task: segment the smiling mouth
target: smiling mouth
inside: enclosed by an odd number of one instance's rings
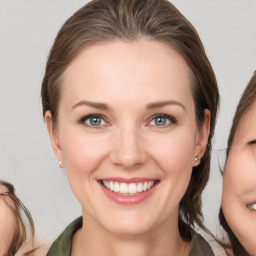
[[[128,183],[113,181],[109,181],[101,180],[101,184],[106,188],[111,191],[121,195],[129,196],[133,196],[147,191],[153,188],[159,181],[148,181],[132,183]]]
[[[256,203],[252,204],[246,206],[251,210],[256,211]]]

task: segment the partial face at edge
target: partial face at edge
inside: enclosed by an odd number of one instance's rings
[[[256,104],[254,104],[241,121],[235,134],[233,143],[230,150],[224,174],[223,184],[222,207],[224,215],[230,227],[244,248],[252,255],[256,255],[256,117]]]
[[[1,225],[0,232],[0,255],[5,255],[12,241],[16,227],[16,222],[12,212],[7,204],[11,204],[11,200],[8,195],[0,195],[0,221]],[[0,184],[0,194],[3,193],[9,192],[7,187],[3,185]]]
[[[193,166],[197,165],[196,156],[201,158],[204,153],[208,140],[210,115],[209,111],[205,111],[205,121],[199,131],[196,125],[195,111],[191,88],[190,75],[186,64],[182,57],[172,49],[158,42],[141,40],[131,43],[118,41],[92,46],[84,50],[76,60],[69,67],[63,77],[63,90],[59,108],[58,129],[53,131],[50,113],[46,113],[46,120],[53,147],[57,158],[66,170],[70,185],[75,195],[82,206],[87,228],[93,222],[102,228],[115,233],[135,234],[144,233],[161,226],[169,229],[170,224],[177,223],[178,205],[188,186]],[[136,194],[130,201],[126,197]],[[146,182],[147,195],[143,190]]]

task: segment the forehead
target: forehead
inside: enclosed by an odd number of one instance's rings
[[[237,130],[235,133],[234,139],[234,143],[239,143],[239,141],[245,139],[249,139],[251,136],[253,140],[253,135],[255,140],[256,138],[256,100],[249,109],[239,121],[238,128],[237,126]]]
[[[176,62],[180,62],[182,66],[183,65],[189,70],[188,66],[182,56],[169,44],[162,42],[142,37],[142,38],[132,41],[125,41],[118,39],[111,41],[101,42],[90,45],[81,50],[79,54],[75,57],[71,63],[71,65],[81,59],[85,57],[92,63],[94,62],[98,64],[100,58],[102,61],[105,57],[109,61],[113,61],[118,60],[119,63],[127,63],[127,61],[135,60],[136,61],[142,61],[142,63],[145,59],[148,61],[148,65],[156,63],[160,60],[165,62],[161,64],[161,69],[165,70],[164,64],[167,64],[169,58],[175,59]],[[120,55],[127,57],[124,59],[116,58]],[[170,66],[168,64],[167,68]],[[104,62],[101,63],[104,64]]]
[[[133,42],[115,41],[93,45],[84,49],[73,61],[64,73],[62,80],[62,89],[64,93],[66,89],[69,95],[74,95],[78,88],[80,94],[84,92],[88,95],[94,95],[94,91],[98,93],[97,89],[103,90],[110,86],[113,91],[121,90],[122,94],[132,91],[138,93],[142,90],[149,92],[160,94],[164,96],[170,94],[170,89],[174,88],[176,93],[183,92],[192,95],[191,88],[192,74],[185,61],[178,52],[171,47],[163,43],[156,41],[141,39]],[[83,91],[81,91],[81,85],[83,85]],[[101,97],[104,98],[104,93]]]

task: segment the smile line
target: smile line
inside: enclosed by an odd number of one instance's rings
[[[133,183],[129,183],[129,184],[122,182],[111,181],[101,180],[101,184],[106,188],[111,191],[117,193],[121,195],[125,195],[130,196],[137,195],[137,194],[145,192],[151,189],[158,181],[148,181]]]

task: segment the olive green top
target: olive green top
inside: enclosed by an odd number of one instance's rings
[[[71,250],[72,239],[75,232],[82,227],[82,217],[79,217],[79,218],[72,222],[57,239],[52,245],[49,250],[47,254],[47,256],[70,256]],[[190,256],[214,256],[212,249],[202,236],[198,234],[195,232],[193,232],[192,236]]]

